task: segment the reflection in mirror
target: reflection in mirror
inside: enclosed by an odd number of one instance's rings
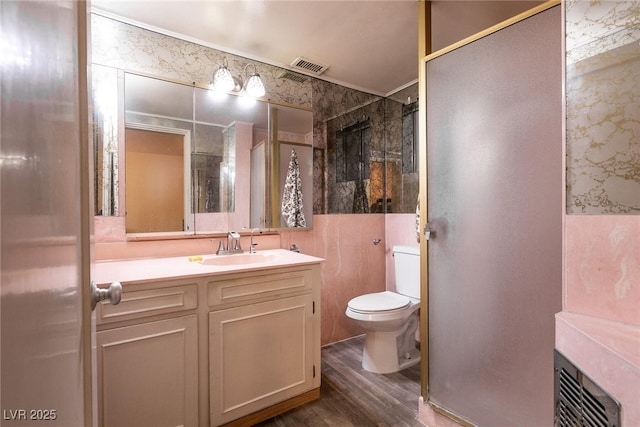
[[[265,139],[268,133],[268,104],[244,97],[220,94],[203,89],[195,88],[195,145],[192,158],[194,206],[196,233],[247,229],[250,225],[250,195],[248,190],[250,186],[251,154],[252,147],[259,141]]]
[[[385,98],[386,176],[386,202],[383,211],[379,207],[374,211],[389,213],[412,213],[416,211],[416,206],[419,189],[418,170],[419,155],[418,150],[418,103],[416,97],[406,96],[401,101],[391,98]]]
[[[169,232],[191,230],[191,224],[185,224],[185,219],[190,219],[189,198],[189,154],[191,142],[190,131],[153,125],[144,125],[132,122],[127,124],[125,131],[126,183],[125,201],[126,211],[126,233]]]
[[[190,157],[194,128],[192,108],[194,87],[127,73],[124,79],[125,134],[125,183],[126,233],[193,231],[193,221],[191,213],[190,170]]]
[[[343,114],[327,121],[327,141],[328,179],[327,204],[329,213],[364,213],[377,212],[385,207],[387,197],[386,174],[385,120],[384,99],[380,98],[361,107]]]
[[[271,228],[312,228],[313,216],[313,114],[309,111],[301,109],[283,106],[270,105],[270,117],[272,125],[271,134],[271,157],[272,161],[271,186]]]
[[[313,147],[308,144],[280,141],[280,175],[279,180],[282,189],[279,196],[281,217],[280,228],[300,228],[311,227],[313,218],[313,205],[312,201],[313,185]]]
[[[171,232],[221,232],[249,227],[249,193],[243,189],[249,189],[250,153],[255,141],[268,139],[268,104],[232,95],[214,95],[208,90],[190,85],[124,72],[107,67],[93,66],[95,118],[94,130],[96,215],[125,215],[126,233]],[[123,119],[118,116],[119,105],[124,105]],[[119,173],[120,164],[126,169]]]
[[[118,177],[119,173],[118,114],[119,107],[118,96],[118,77],[117,70],[103,66],[93,65],[92,72],[93,103],[94,107],[93,118],[94,170],[95,175],[94,184],[94,215],[117,216],[119,212],[119,182]]]
[[[160,232],[215,233],[245,229],[249,227],[272,228],[289,227],[281,218],[282,200],[292,149],[296,152],[302,196],[298,201],[306,218],[306,227],[311,227],[313,212],[313,183],[312,112],[303,109],[272,105],[274,121],[270,119],[269,104],[239,96],[214,94],[210,91],[193,85],[130,73],[107,67],[93,66],[95,115],[94,140],[96,156],[96,215],[124,216],[126,233],[156,233]],[[286,147],[282,159],[271,152],[282,145]],[[305,227],[298,221],[296,228]]]
[[[257,228],[267,228],[267,184],[267,141],[263,139],[256,144],[251,150],[250,157],[250,226],[252,229]]]
[[[415,213],[419,190],[418,167],[418,84],[414,83],[385,98],[380,98],[327,120],[326,124],[327,146],[327,202],[327,212],[333,214],[360,213]]]

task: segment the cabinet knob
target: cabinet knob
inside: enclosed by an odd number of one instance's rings
[[[98,302],[108,299],[112,305],[116,305],[120,303],[122,294],[122,285],[118,282],[112,282],[108,289],[98,288],[96,285],[95,281],[91,281],[92,303],[92,310],[94,310]]]

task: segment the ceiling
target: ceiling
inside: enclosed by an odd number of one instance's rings
[[[146,0],[92,0],[92,10],[101,14],[217,49],[291,70],[290,64],[300,56],[329,67],[318,77],[345,86],[382,96],[390,94],[416,81],[418,77],[418,0],[341,1],[329,0],[320,1],[306,0],[178,0],[168,1]]]

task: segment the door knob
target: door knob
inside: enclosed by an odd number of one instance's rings
[[[112,282],[108,289],[98,288],[96,285],[95,281],[91,281],[92,301],[92,310],[94,310],[98,302],[108,299],[112,305],[116,305],[120,303],[122,294],[122,285],[118,282]]]

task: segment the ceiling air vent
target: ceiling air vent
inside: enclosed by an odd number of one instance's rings
[[[317,75],[321,74],[329,68],[329,66],[324,64],[320,64],[309,59],[304,57],[298,57],[290,64],[293,68]]]
[[[283,79],[287,79],[298,83],[305,83],[309,80],[306,76],[286,70],[282,72],[276,77]]]

